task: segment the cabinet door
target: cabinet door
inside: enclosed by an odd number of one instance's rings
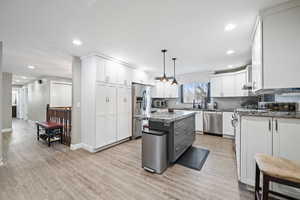
[[[98,84],[96,87],[96,136],[95,147],[98,148],[102,147],[111,143],[116,142],[116,125],[117,127],[116,118],[116,89],[113,87]]]
[[[221,96],[230,97],[234,97],[235,95],[235,75],[223,75],[222,80],[222,91]]]
[[[119,82],[117,80],[118,68],[118,64],[114,62],[110,61],[106,61],[105,66],[105,82],[110,83],[115,83]]]
[[[223,85],[222,77],[211,77],[211,96],[214,97],[222,97],[223,95],[223,89],[222,85]]]
[[[264,16],[263,21],[263,72],[264,89],[283,88],[296,88],[300,86],[300,81],[299,77],[300,69],[299,67],[300,63],[300,58],[299,54],[300,50],[300,27],[299,23],[300,19],[300,6],[295,6],[295,7],[277,12],[270,15]]]
[[[178,92],[178,85],[171,85],[170,87],[171,93],[170,98],[178,98],[179,97]]]
[[[262,52],[262,26],[261,21],[258,21],[255,32],[252,45],[252,90],[255,91],[261,89],[262,89],[263,85],[262,84],[262,70],[263,64],[262,59],[263,61]]]
[[[131,68],[124,66],[120,64],[116,64],[118,70],[117,71],[117,83],[122,85],[129,86],[130,86],[132,81],[133,71]]]
[[[255,161],[254,156],[258,153],[262,153],[272,155],[272,118],[264,117],[260,117],[243,116],[241,119],[241,151],[242,149],[241,155],[241,181],[246,184],[254,186],[255,182]]]
[[[232,118],[233,112],[223,112],[223,135],[232,136],[234,136],[234,127],[232,125]]]
[[[300,132],[299,134],[300,126],[300,120],[298,119],[292,119],[274,118],[273,123],[273,150],[274,156],[279,157],[285,158],[290,160],[295,161],[300,163],[300,155],[299,157],[300,147],[299,143],[300,141]],[[290,187],[277,184],[274,184],[274,190],[278,190],[279,192],[284,193],[299,199],[300,195],[300,190]]]
[[[106,77],[105,68],[105,62],[104,60],[97,57],[95,57],[96,71],[97,75],[96,76],[96,80],[101,82],[105,82]]]
[[[165,98],[165,83],[161,82],[162,81],[157,81],[155,85],[155,87],[153,93],[153,98]]]
[[[199,132],[203,132],[203,113],[204,112],[200,111],[196,113],[195,122],[195,130]]]
[[[117,140],[121,140],[129,137],[132,135],[131,126],[132,128],[131,119],[131,112],[132,114],[131,107],[131,89],[127,88],[118,88],[118,116],[117,114],[118,120],[118,125],[117,136]]]
[[[244,71],[236,74],[235,75],[235,87],[234,85],[235,92],[235,96],[247,96],[247,90],[242,89],[245,84],[246,84],[247,80],[247,73]]]

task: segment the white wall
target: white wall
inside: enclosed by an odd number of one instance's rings
[[[2,47],[3,49],[2,41],[0,41],[0,97],[2,97],[2,58],[3,52]],[[4,164],[3,163],[2,161],[3,159],[2,146],[2,134],[0,134],[0,165]],[[0,106],[0,130],[2,130],[2,106]],[[2,105],[2,98],[0,98],[0,105]]]
[[[46,112],[47,104],[50,104],[50,82],[52,81],[63,82],[67,82],[71,83],[71,79],[64,79],[58,78],[49,77],[41,79],[43,80],[42,84],[38,83],[38,81],[35,81],[24,86],[28,88],[28,95],[27,104],[28,102],[27,109],[27,115],[29,120],[36,121],[45,121],[46,119]]]
[[[42,84],[38,83],[38,81],[35,81],[26,85],[28,89],[28,119],[34,121],[45,121],[46,119],[46,108],[48,103],[49,105],[50,101],[50,87],[49,80],[45,79],[44,79]]]
[[[2,100],[2,132],[7,132],[11,131],[12,125],[12,75],[11,73],[3,72],[2,75],[2,96],[1,94]]]
[[[71,143],[73,144],[77,144],[81,143],[81,62],[80,58],[77,57],[73,57],[72,66],[72,89],[73,93],[72,94],[72,132]]]

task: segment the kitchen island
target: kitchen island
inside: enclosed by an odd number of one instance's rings
[[[143,115],[139,116],[134,116],[149,120],[149,129],[156,131],[165,132],[167,137],[166,141],[167,160],[168,165],[175,163],[178,158],[192,145],[195,139],[195,116],[196,112],[192,111],[178,111],[170,112],[165,111],[161,112],[152,113],[146,116]],[[148,151],[152,151],[151,149],[147,149]],[[152,146],[155,148],[155,145]]]

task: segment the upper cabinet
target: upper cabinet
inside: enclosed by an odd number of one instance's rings
[[[247,70],[237,72],[220,74],[218,75],[213,75],[210,80],[211,86],[211,97],[235,97],[248,96],[248,92],[247,90],[243,90],[243,86],[247,83]]]
[[[114,84],[118,84],[128,86],[130,86],[132,82],[141,83],[148,83],[148,79],[149,79],[148,75],[146,72],[128,67],[127,66],[117,62],[101,58],[101,57],[96,56],[93,58],[97,69],[96,75],[96,79],[98,82],[102,82]]]
[[[260,19],[258,19],[256,24],[254,34],[252,48],[252,87],[253,91],[256,91],[262,89],[262,24]]]
[[[155,84],[155,86],[152,92],[152,98],[177,98],[179,97],[178,92],[178,85],[174,86],[175,85],[171,85],[171,82],[172,81],[164,83],[166,82],[157,81]]]
[[[300,87],[300,81],[299,77],[300,69],[299,67],[300,63],[300,58],[299,54],[300,50],[300,27],[299,23],[300,19],[300,1],[291,1],[261,12],[260,19],[256,26],[253,39],[252,53],[253,77],[253,90],[264,89],[289,88],[296,88]]]

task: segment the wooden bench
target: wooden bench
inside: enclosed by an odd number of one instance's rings
[[[47,141],[48,143],[49,148],[52,142],[55,142],[59,140],[62,144],[62,137],[63,129],[63,125],[59,124],[60,123],[50,122],[36,122],[37,128],[37,140],[39,140],[41,138]],[[45,133],[44,134],[40,134],[40,129],[44,129]],[[58,136],[60,138],[56,139],[54,138]]]
[[[300,164],[283,158],[279,158],[268,155],[262,154],[258,154],[255,156],[256,166],[255,191],[255,200],[261,199],[263,200],[267,200],[269,193],[279,197],[282,197],[286,199],[290,199],[295,200],[295,198],[273,191],[269,190],[270,182],[275,182],[281,184],[298,188],[300,188]],[[260,195],[260,173],[262,173],[263,180],[262,195]]]

